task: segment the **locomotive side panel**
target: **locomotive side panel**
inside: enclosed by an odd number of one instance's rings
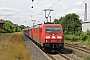
[[[41,44],[41,28],[38,28],[36,27],[32,29],[32,33],[33,39],[34,40],[38,43]],[[30,31],[30,33],[31,33],[31,32]]]
[[[32,38],[32,29],[30,28],[28,33],[30,38]]]

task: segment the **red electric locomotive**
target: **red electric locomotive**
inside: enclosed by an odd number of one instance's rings
[[[64,47],[64,39],[63,32],[61,24],[39,24],[29,29],[29,37],[31,37],[34,41],[35,39],[35,43],[36,42],[42,46],[44,48],[60,48],[60,49]]]

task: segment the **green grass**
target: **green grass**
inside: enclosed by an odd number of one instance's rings
[[[86,56],[81,54],[75,53],[75,55],[81,58],[84,58],[84,60],[90,60],[90,56]]]
[[[12,33],[1,33],[0,36],[0,42],[1,42],[7,39],[11,34]]]
[[[89,55],[87,58],[86,56],[84,60],[90,60],[90,59]]]
[[[14,57],[20,60],[24,59],[23,58],[21,54],[18,55]]]

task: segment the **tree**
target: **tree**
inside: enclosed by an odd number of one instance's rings
[[[63,30],[64,30],[64,34],[74,34],[79,31],[81,31],[81,23],[79,19],[79,16],[74,13],[70,14],[68,14],[64,17],[62,17],[59,19],[59,23],[62,24]],[[55,19],[54,21],[56,21]]]
[[[3,26],[2,32],[4,33],[8,32],[9,33],[13,32],[12,29],[13,29],[12,24],[14,24],[10,21],[6,20],[5,23],[4,28]]]
[[[59,20],[57,19],[55,19],[54,22],[55,24],[59,24]]]
[[[3,33],[9,33],[18,32],[23,31],[21,30],[25,28],[25,26],[23,25],[18,26],[18,24],[14,24],[10,21],[8,20],[6,20],[3,28],[0,32]]]
[[[26,27],[24,25],[20,25],[20,28],[23,29]]]

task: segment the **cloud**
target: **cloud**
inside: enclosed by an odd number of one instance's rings
[[[25,13],[18,9],[14,8],[11,8],[4,7],[0,8],[0,19],[9,20],[17,24],[21,24],[19,25],[24,24],[25,24],[24,20],[29,20],[30,18],[30,14],[29,13]]]
[[[10,18],[23,17],[27,17],[31,15],[29,13],[25,13],[20,10],[15,8],[11,8],[3,7],[4,8],[0,8],[0,18],[1,16]]]
[[[80,16],[82,16],[84,13],[83,9],[75,8],[73,9],[71,9],[61,13],[60,11],[60,13],[56,15],[56,17],[60,17],[58,18],[65,16],[67,14],[75,13],[79,15]]]
[[[43,6],[41,5],[32,5],[29,7],[33,6],[34,7],[33,10],[38,13],[43,11],[45,9],[51,9],[49,8],[53,5],[50,4],[48,4]]]
[[[36,5],[32,5],[29,7],[33,6],[35,8],[32,8],[32,11],[34,11],[30,13],[35,16],[34,17],[37,15],[38,16],[37,19],[39,18],[40,20],[39,16],[43,16],[44,18],[45,12],[42,10],[47,9],[48,9],[53,5],[49,4],[47,5],[43,5],[45,6],[39,5],[41,6]],[[48,14],[50,12],[47,11],[46,13]]]
[[[20,10],[14,8],[10,8],[5,7],[1,8],[0,9],[0,16],[11,16],[15,15],[15,14],[20,12]]]
[[[64,9],[64,10],[68,8],[67,6],[63,6],[62,9]]]
[[[27,0],[0,0],[0,2],[2,2],[7,3],[5,2],[9,3],[7,2],[12,3],[10,2],[15,3],[21,3],[30,2]]]
[[[71,13],[79,13],[79,14],[83,12],[83,9],[75,8],[77,9],[72,9],[67,11],[66,13],[65,11],[66,14]]]
[[[48,9],[53,5],[51,4],[46,4],[48,5],[44,5],[44,9]]]
[[[76,6],[83,6],[85,4],[83,3],[85,2],[81,1],[74,4]]]

